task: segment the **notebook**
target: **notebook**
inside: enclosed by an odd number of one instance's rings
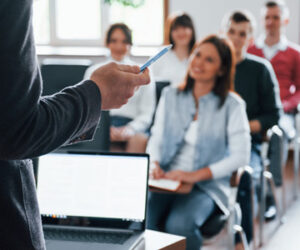
[[[160,179],[156,180],[152,179],[149,179],[148,183],[150,187],[156,188],[169,191],[177,191],[181,185],[181,182],[168,179]]]
[[[46,242],[47,250],[72,249],[140,249],[143,244],[143,234],[145,227],[149,159],[148,154],[103,153],[71,152],[53,153],[40,157],[37,178],[37,193]]]

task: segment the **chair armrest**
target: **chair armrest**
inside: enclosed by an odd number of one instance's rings
[[[263,136],[263,142],[270,142],[271,136],[272,138],[273,134],[275,134],[280,137],[284,136],[283,135],[283,132],[281,128],[277,125],[275,125],[273,126],[266,131]]]
[[[231,175],[230,182],[230,186],[233,187],[238,187],[241,178],[244,173],[247,172],[251,175],[253,174],[253,169],[249,166],[243,166],[245,167],[241,167]]]

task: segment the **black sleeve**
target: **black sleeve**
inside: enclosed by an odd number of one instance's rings
[[[91,139],[100,117],[101,105],[101,95],[99,90],[95,83],[91,81],[85,81],[73,87],[68,88],[57,94],[49,97],[41,98],[41,90],[42,82],[36,56],[31,24],[32,12],[32,0],[0,0],[0,7],[0,89],[0,159],[21,159],[33,157],[50,152],[61,145],[74,141],[85,139]]]
[[[257,118],[260,122],[262,127],[262,131],[265,131],[274,125],[278,124],[279,119],[282,108],[281,102],[280,100],[278,82],[275,74],[271,64],[267,63],[265,64],[261,64],[261,68],[259,78],[259,93],[260,97],[259,99],[261,103],[260,104],[261,109],[260,114]]]

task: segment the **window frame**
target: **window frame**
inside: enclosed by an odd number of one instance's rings
[[[79,39],[62,39],[57,36],[56,21],[56,1],[60,0],[49,0],[49,44],[37,44],[43,46],[43,45],[50,46],[82,46],[87,47],[100,46],[98,45],[105,46],[104,40],[106,31],[109,26],[109,10],[110,6],[104,3],[104,0],[101,0],[101,34],[100,32],[101,37],[98,39],[89,39],[91,40],[83,39],[85,40]],[[169,0],[163,0],[163,25],[164,25],[168,14],[169,6]],[[149,45],[139,45],[139,47],[149,47]],[[156,44],[152,47],[157,46]],[[164,27],[163,30],[164,33]],[[163,38],[162,41],[163,44]]]

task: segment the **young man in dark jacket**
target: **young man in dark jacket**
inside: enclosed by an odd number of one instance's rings
[[[277,124],[280,116],[281,105],[279,93],[278,83],[274,72],[270,63],[266,60],[246,53],[248,45],[251,40],[254,27],[254,20],[249,12],[235,11],[224,18],[223,25],[223,29],[227,36],[232,42],[235,48],[236,56],[235,90],[246,101],[246,111],[248,116],[252,139],[251,159],[249,165],[254,169],[253,178],[254,186],[258,187],[261,170],[262,172],[261,147],[263,134],[268,129]],[[242,224],[247,236],[249,242],[252,238],[252,221],[251,204],[248,200],[251,192],[249,182],[245,180],[240,183],[238,195],[238,200],[241,206],[243,215]]]

